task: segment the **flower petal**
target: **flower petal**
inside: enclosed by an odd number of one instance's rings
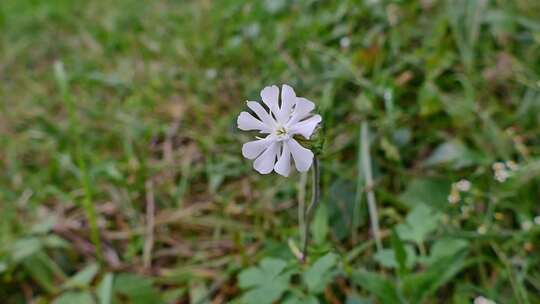
[[[296,98],[296,103],[293,111],[292,116],[288,123],[287,123],[289,126],[294,124],[307,117],[311,111],[315,108],[315,104],[307,99],[302,97],[298,97],[300,98]]]
[[[291,154],[289,148],[287,144],[284,144],[282,150],[281,155],[278,160],[274,167],[275,172],[276,172],[281,175],[286,177],[289,175],[290,171],[290,156]]]
[[[255,170],[262,174],[266,174],[270,173],[273,169],[275,164],[278,151],[279,143],[274,141],[273,141],[271,145],[255,160],[254,165]]]
[[[279,94],[279,88],[275,85],[271,86],[268,86],[263,89],[260,93],[260,95],[263,101],[274,114],[277,115],[279,111],[279,106],[278,102]]]
[[[292,109],[296,102],[296,95],[292,87],[288,85],[284,84],[283,83],[281,93],[281,103],[279,111],[277,117],[278,122],[283,125],[287,122],[291,115]]]
[[[243,145],[242,148],[242,154],[245,158],[250,159],[254,159],[256,158],[266,149],[274,142],[272,136],[267,136],[266,138],[248,142]]]
[[[288,147],[291,152],[293,158],[295,163],[295,166],[299,172],[306,172],[310,167],[313,161],[314,156],[312,151],[301,146],[296,140],[291,138],[287,142]]]
[[[255,113],[264,124],[271,130],[275,127],[275,121],[271,116],[263,107],[259,102],[249,101],[248,100],[247,105],[248,107],[255,112]]]
[[[296,123],[291,126],[290,125],[289,131],[291,135],[298,134],[302,135],[304,138],[309,139],[317,125],[321,122],[322,119],[320,115],[315,115],[307,119]]]
[[[237,121],[237,125],[239,129],[246,131],[254,130],[258,130],[264,133],[271,133],[271,129],[259,120],[254,117],[249,113],[244,111],[239,114]]]

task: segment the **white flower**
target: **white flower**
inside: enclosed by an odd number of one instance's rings
[[[474,304],[496,304],[495,302],[489,299],[482,296],[479,296],[474,299]]]
[[[522,230],[527,231],[531,229],[533,225],[533,222],[529,221],[524,221],[521,225]]]
[[[497,181],[501,183],[506,181],[510,176],[510,172],[507,169],[504,163],[500,162],[497,162],[492,165],[492,169],[494,170],[494,177]]]
[[[246,143],[242,147],[242,155],[249,159],[255,159],[253,168],[261,174],[267,174],[275,170],[279,175],[288,176],[290,172],[291,155],[297,170],[301,172],[307,171],[312,164],[314,155],[310,150],[301,146],[292,136],[300,135],[308,140],[322,119],[320,115],[314,115],[310,112],[315,108],[314,103],[302,97],[297,97],[292,87],[284,84],[281,90],[281,104],[279,100],[280,90],[276,85],[265,87],[260,94],[263,101],[268,108],[269,112],[258,102],[248,101],[247,105],[256,115],[258,119],[248,112],[241,112],[237,120],[238,128],[245,131],[256,130],[263,134],[267,134],[266,137]]]
[[[459,192],[455,191],[452,191],[450,195],[449,195],[447,199],[450,204],[455,204],[459,202],[461,198]]]
[[[350,38],[345,36],[346,37],[342,37],[339,42],[340,43],[340,47],[343,49],[345,49],[349,48],[349,47],[351,43]]]
[[[512,171],[516,171],[518,169],[518,165],[514,161],[510,160],[506,162],[505,161],[506,167]]]
[[[486,226],[482,224],[483,225],[481,225],[477,228],[477,232],[482,235],[486,234],[487,231],[487,227]]]
[[[506,170],[495,171],[495,178],[498,182],[502,183],[506,181],[510,176],[509,172]]]
[[[471,185],[470,181],[469,181],[465,179],[461,179],[458,183],[457,181],[456,187],[459,191],[464,192],[466,192],[470,190],[471,189]]]
[[[493,164],[492,167],[493,170],[496,171],[504,170],[505,168],[505,164],[501,162],[497,162]]]

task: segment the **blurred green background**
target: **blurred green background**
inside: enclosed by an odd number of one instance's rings
[[[540,303],[540,2],[535,0],[501,0],[231,1],[138,1],[2,0],[0,4],[0,300],[5,303],[399,303]],[[236,115],[245,108],[245,99],[257,100],[264,85],[290,83],[299,95],[314,101],[323,119],[325,146],[321,160],[322,201],[312,222],[309,260],[301,265],[290,250],[299,244],[297,206],[304,193],[300,176],[259,175],[241,155],[241,145],[253,137],[236,129]],[[376,250],[368,216],[361,148],[360,123],[368,122],[371,161],[384,249]]]

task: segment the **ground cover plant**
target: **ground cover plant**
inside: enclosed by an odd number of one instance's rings
[[[297,1],[267,0],[134,1],[2,0],[0,4],[0,303],[518,303],[540,303],[540,2],[532,0]],[[310,174],[291,172],[287,178],[276,174],[260,175],[242,155],[242,145],[254,137],[237,129],[237,118],[248,100],[258,100],[262,87],[289,83],[298,94],[314,102],[322,121],[317,133],[325,142],[319,147],[321,200],[310,222],[309,255],[304,262],[297,259],[301,241],[297,205],[310,202]],[[371,228],[369,204],[376,204],[379,230]]]

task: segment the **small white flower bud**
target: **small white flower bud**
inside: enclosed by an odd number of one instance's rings
[[[512,171],[516,171],[518,168],[518,166],[514,161],[510,160],[505,163],[507,168],[511,170]]]
[[[345,36],[346,37],[342,37],[339,42],[342,49],[346,49],[350,47],[351,42],[349,37]]]
[[[474,299],[474,304],[495,304],[497,303],[492,300],[488,299],[482,296],[479,296]]]
[[[481,225],[477,228],[477,232],[482,235],[486,234],[487,232],[487,228],[486,226],[482,224],[483,225]]]
[[[502,169],[495,172],[495,178],[498,182],[502,183],[506,181],[509,177],[510,176],[509,172],[505,169]]]
[[[455,204],[459,202],[461,198],[459,192],[458,192],[453,189],[452,190],[447,199],[450,204]]]
[[[461,179],[456,185],[456,187],[459,191],[464,192],[466,192],[470,190],[471,189],[471,185],[470,181],[469,181],[465,179]]]
[[[504,170],[505,168],[505,167],[504,163],[500,162],[497,162],[493,164],[492,167],[493,170],[496,171]]]
[[[526,221],[521,224],[521,226],[522,230],[527,231],[531,229],[533,225],[534,224],[530,221]]]

